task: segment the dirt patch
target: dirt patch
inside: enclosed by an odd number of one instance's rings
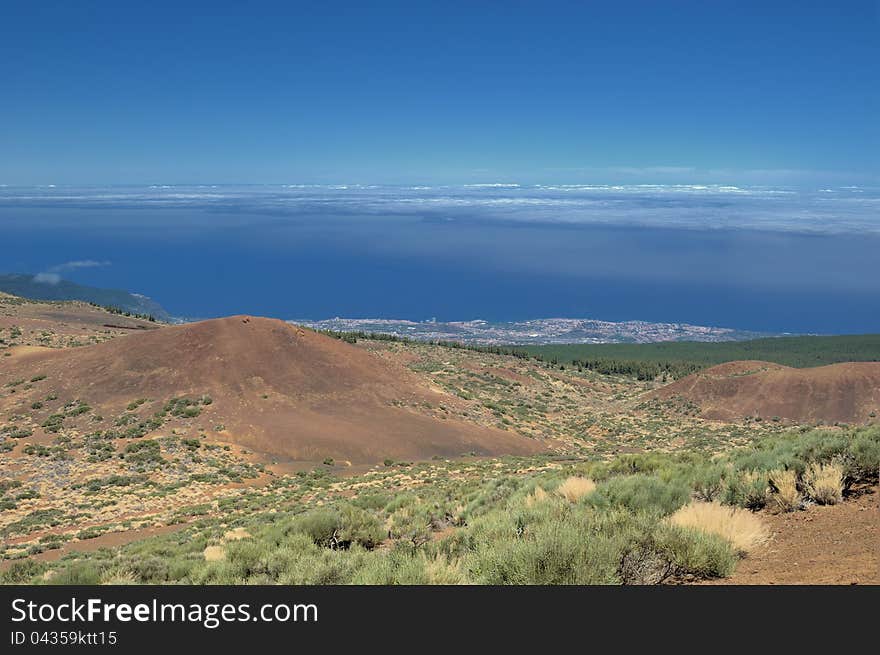
[[[213,401],[191,425],[213,435],[216,425],[222,425],[224,440],[254,452],[300,460],[322,461],[326,458],[357,463],[376,463],[387,458],[413,460],[434,456],[455,457],[471,451],[480,455],[531,454],[545,450],[536,440],[460,420],[453,416],[439,418],[431,411],[442,405],[455,406],[457,398],[433,390],[406,368],[342,341],[272,319],[236,316],[153,330],[137,331],[98,345],[36,353],[16,359],[0,371],[0,386],[34,378],[45,379],[38,388],[20,390],[12,398],[0,400],[0,412],[13,405],[26,407],[50,391],[60,398],[78,398],[105,416],[120,415],[128,403],[137,398],[151,399],[142,411],[156,412],[171,397],[211,395]]]
[[[712,583],[741,585],[762,584],[766,585],[787,584],[880,584],[880,493],[875,485],[856,498],[835,506],[813,506],[804,511],[775,515],[766,514],[762,517],[768,525],[772,535],[769,541],[740,562],[733,576]]]
[[[507,368],[495,367],[487,367],[482,370],[490,374],[509,381],[527,385],[535,384],[535,380],[532,378]]]
[[[48,550],[38,554],[30,556],[33,560],[50,562],[59,560],[65,555],[76,552],[93,552],[103,548],[113,548],[145,539],[178,531],[189,525],[181,524],[157,526],[120,532],[110,532],[91,539],[68,542],[59,548]],[[0,571],[8,569],[16,560],[5,560],[0,563]]]
[[[51,352],[52,348],[41,346],[13,346],[8,351],[8,356],[12,358],[21,358],[30,355],[48,352]]]

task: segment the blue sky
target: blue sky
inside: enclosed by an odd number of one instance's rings
[[[878,2],[451,2],[434,3],[190,3],[48,2],[7,4],[0,27],[0,184],[246,183],[333,182],[390,183],[448,183],[507,180],[526,182],[706,182],[760,184],[874,184],[880,179]]]

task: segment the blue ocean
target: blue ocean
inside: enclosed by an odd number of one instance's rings
[[[272,186],[0,187],[0,272],[48,273],[93,286],[121,288],[151,296],[175,315],[197,319],[243,312],[285,318],[387,318],[496,321],[562,317],[679,322],[773,332],[848,333],[880,332],[880,189],[849,187],[816,189],[698,185],[546,185],[482,184],[463,186],[276,185]]]

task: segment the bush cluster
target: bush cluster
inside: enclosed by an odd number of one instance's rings
[[[306,512],[251,514],[237,524],[248,536],[233,541],[223,538],[229,527],[205,520],[182,531],[112,550],[84,553],[53,564],[52,583],[174,583],[211,584],[273,583],[292,584],[655,584],[675,578],[695,579],[728,576],[741,555],[767,536],[760,517],[749,511],[765,506],[787,509],[809,502],[837,503],[857,484],[876,482],[880,461],[880,427],[857,429],[804,431],[765,439],[749,447],[712,458],[697,454],[645,454],[621,456],[609,462],[579,462],[540,472],[463,480],[446,479],[401,493],[373,488],[350,500],[332,502]],[[48,564],[21,562],[2,573],[0,580],[42,582]],[[158,443],[149,439],[128,444],[124,454],[127,461],[162,459]],[[311,493],[328,488],[333,479],[324,469],[296,476],[296,484]],[[138,478],[128,476],[89,481],[96,488],[134,483]],[[34,513],[27,524],[50,524],[56,517]],[[205,558],[208,546],[223,554],[222,558]]]

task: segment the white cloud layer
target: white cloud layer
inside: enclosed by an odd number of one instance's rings
[[[112,263],[108,261],[89,260],[78,260],[70,261],[50,267],[49,269],[34,276],[34,281],[42,284],[57,285],[62,279],[61,272],[87,268],[91,268],[108,266]]]
[[[70,270],[108,266],[112,263],[108,261],[86,260],[75,260],[51,267],[49,270],[53,272],[60,272]]]
[[[145,212],[145,224],[127,223],[130,228],[192,230],[240,225],[242,221],[266,216],[303,223],[387,218],[440,221],[455,224],[482,222],[655,227],[699,229],[740,229],[808,233],[857,233],[880,234],[880,187],[821,184],[811,186],[751,185],[723,183],[615,184],[577,183],[514,184],[501,181],[464,185],[383,186],[354,184],[318,185],[191,186],[87,188],[0,188],[0,229],[6,220],[14,227],[15,213],[1,211],[35,205],[87,209],[92,226],[118,227],[118,213],[104,210],[135,208],[187,209],[187,219],[181,222],[179,212]],[[110,262],[86,259],[68,262],[46,269],[47,274],[99,266],[108,266]]]

